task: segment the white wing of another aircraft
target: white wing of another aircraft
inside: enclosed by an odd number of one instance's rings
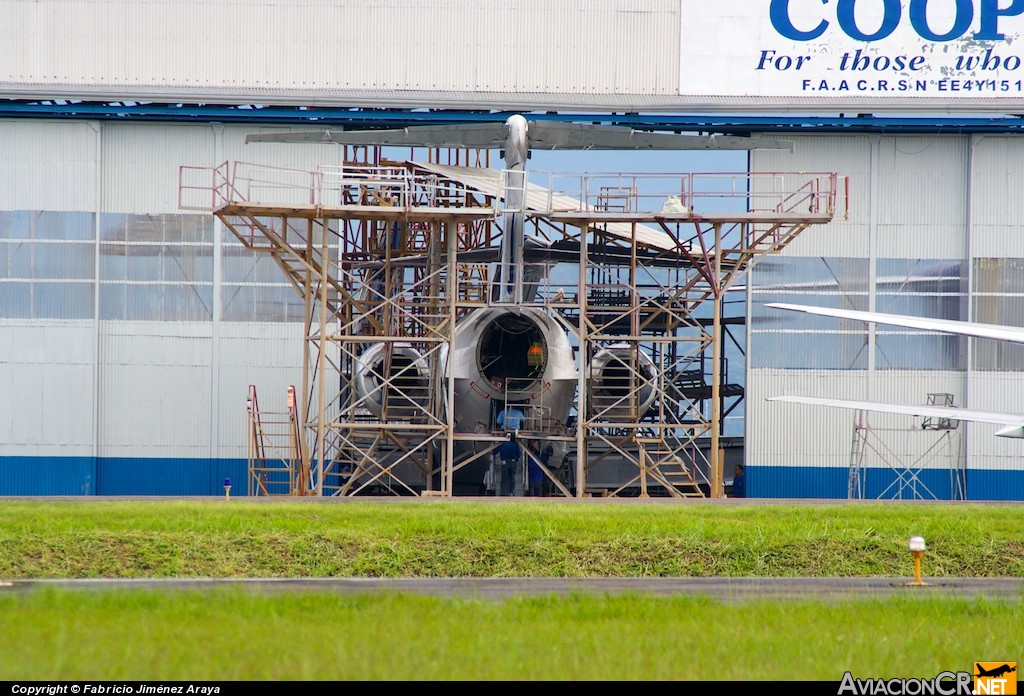
[[[846,319],[850,319],[960,335],[1019,343],[1024,343],[1024,328],[989,324],[898,315],[856,310],[847,310],[781,303],[765,303],[766,307]]]
[[[778,396],[766,398],[769,401],[824,406],[918,416],[997,424],[1005,427],[996,432],[997,436],[1013,438],[1024,438],[1024,415],[1005,414],[931,405],[907,405],[876,402],[800,396]]]
[[[1024,328],[981,323],[927,318],[856,310],[847,310],[781,303],[766,303],[765,307],[845,319],[849,319],[973,337],[990,339],[1016,343],[1024,343]],[[785,402],[921,416],[935,417],[966,421],[990,423],[1005,426],[996,432],[997,437],[1024,438],[1024,415],[987,412],[931,405],[905,405],[866,401],[859,401],[801,396],[767,397],[769,401]]]

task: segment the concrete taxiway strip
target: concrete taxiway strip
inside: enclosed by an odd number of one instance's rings
[[[7,580],[0,582],[0,592],[26,592],[47,587],[78,591],[173,590],[210,590],[231,588],[264,593],[309,591],[347,594],[391,592],[498,599],[514,596],[581,593],[707,596],[724,601],[768,599],[815,600],[850,600],[907,596],[922,597],[979,598],[1024,601],[1024,578],[923,578],[923,585],[912,585],[913,578],[387,578],[321,578],[217,579],[155,578],[151,579],[81,579]]]

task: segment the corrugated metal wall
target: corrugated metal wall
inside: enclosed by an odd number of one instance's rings
[[[990,372],[974,371],[972,375],[970,386],[970,402],[976,409],[1007,413],[1021,413],[1020,394],[1024,393],[1024,373]],[[999,471],[1021,471],[1024,443],[1020,440],[995,437],[996,425],[977,423],[969,426],[971,463],[975,468]]]
[[[972,137],[973,163],[973,182],[970,201],[972,232],[972,252],[976,257],[1017,258],[1024,257],[1020,236],[1021,220],[1024,220],[1024,198],[1021,194],[1023,181],[1019,172],[1021,163],[1024,159],[1024,140],[1011,137],[987,135]]]
[[[212,350],[211,325],[176,322],[170,325],[152,322],[102,322],[100,405],[100,456],[121,457],[208,457],[211,452],[211,408],[210,395]]]
[[[189,214],[177,209],[178,166],[218,164],[218,158],[253,159],[242,127],[18,121],[0,121],[0,151],[11,164],[0,169],[0,390],[0,494],[220,494],[225,476],[236,480],[235,494],[245,494],[246,395],[251,383],[270,406],[282,411],[287,387],[301,382],[302,323],[293,321],[262,321],[251,303],[222,320],[221,306],[231,306],[240,287],[276,285],[282,297],[295,296],[282,277],[268,283],[250,270],[256,262],[209,214]],[[339,156],[340,147],[281,146],[263,159],[312,169],[321,161]],[[214,272],[213,258],[227,258],[231,248],[232,273]],[[201,320],[187,320],[198,306]]]
[[[877,196],[876,210],[878,222],[876,256],[883,258],[906,258],[955,259],[964,257],[966,234],[968,190],[967,137],[925,136],[882,137],[878,139]],[[865,196],[864,202],[872,200]]]
[[[958,258],[963,256],[967,210],[967,138],[951,136],[879,136],[869,135],[827,136],[797,137],[795,152],[763,150],[754,152],[758,171],[808,171],[799,167],[808,165],[822,168],[809,171],[837,171],[850,181],[851,197],[849,218],[809,230],[787,248],[786,253],[794,255],[848,257],[868,257],[872,219],[877,223],[877,255],[882,257],[915,258],[920,256],[922,238],[927,239],[930,258]]]
[[[0,401],[0,455],[89,456],[93,440],[93,386],[95,343],[92,322],[50,320],[44,324],[15,320],[0,324]]]
[[[0,120],[0,142],[2,146],[3,166],[0,170],[0,210],[44,210],[77,211],[94,209],[96,202],[96,175],[95,166],[97,154],[96,126],[88,123]]]
[[[678,92],[680,11],[678,0],[522,0],[500,4],[489,0],[374,0],[278,2],[269,0],[237,1],[43,0],[0,4],[0,82],[51,88],[58,94],[116,86],[123,95],[137,91],[216,94],[299,93],[304,95],[349,90],[409,90],[433,93],[462,92],[673,95]]]
[[[873,339],[862,322],[844,322],[764,308],[764,302],[776,301],[1020,324],[1020,291],[1024,278],[1018,234],[1024,174],[1017,165],[1024,145],[1019,139],[983,136],[848,136],[796,138],[795,152],[757,151],[752,155],[752,171],[836,171],[851,178],[850,219],[808,229],[779,256],[754,267],[750,279],[746,420],[750,495],[765,497],[845,497],[854,443],[856,411],[766,402],[765,397],[788,394],[925,404],[929,394],[952,394],[956,405],[991,411],[1018,412],[1021,357],[1016,347],[975,340],[968,354],[967,340],[879,327]],[[939,498],[954,495],[948,474],[950,456],[935,458],[932,447],[939,434],[920,430],[921,419],[875,413],[868,418],[879,448],[864,460],[872,471],[864,496],[893,497],[889,483],[900,470],[915,472]],[[995,425],[962,424],[956,440],[967,468],[966,496],[970,499],[1024,499],[1024,472],[1021,467],[1022,441],[994,437]]]
[[[210,127],[164,125],[159,128],[131,125],[102,124],[103,210],[108,212],[144,214],[178,213],[178,168],[183,164],[212,164],[216,157],[216,140],[214,130]],[[139,172],[145,172],[145,176],[139,176]]]
[[[0,151],[14,163],[0,171],[0,255],[3,265],[0,329],[0,384],[11,397],[0,406],[0,491],[95,491],[101,478],[110,491],[154,490],[148,461],[159,462],[176,491],[219,490],[222,471],[236,469],[244,455],[244,402],[247,385],[256,384],[267,407],[282,403],[287,386],[301,382],[301,323],[221,319],[226,282],[234,294],[249,274],[244,265],[222,280],[212,269],[213,248],[234,243],[225,230],[206,231],[176,208],[178,164],[210,165],[234,158],[309,169],[340,158],[339,146],[245,145],[243,126],[42,122],[0,121]],[[1021,143],[1008,137],[798,137],[795,153],[754,152],[754,171],[837,171],[852,178],[850,220],[810,229],[781,255],[767,260],[783,286],[793,268],[819,277],[788,299],[820,298],[826,281],[851,277],[847,286],[829,291],[835,298],[867,298],[868,277],[878,282],[888,266],[950,263],[957,272],[993,267],[986,281],[992,301],[978,295],[979,312],[1011,317],[1024,282],[1014,235],[1023,175],[1013,167]],[[797,417],[762,399],[776,393],[833,394],[919,402],[927,393],[950,392],[977,408],[1016,410],[1010,388],[1020,380],[1013,353],[974,350],[978,367],[970,369],[942,343],[937,350],[950,363],[905,365],[881,349],[891,345],[914,359],[913,343],[897,333],[878,345],[874,378],[865,382],[863,327],[844,326],[843,360],[812,371],[797,363],[811,355],[812,338],[837,329],[814,323],[794,332],[801,349],[783,357],[762,350],[776,330],[757,293],[760,270],[755,267],[746,404],[751,495],[831,494],[846,475],[853,432],[851,414],[822,412]],[[985,426],[971,426],[967,462],[979,497],[1023,498],[1018,442],[986,437]],[[73,481],[41,483],[23,469],[26,458]],[[902,442],[897,451],[914,457],[924,440]],[[958,278],[947,309],[960,312]],[[140,294],[140,288],[173,289],[178,295]],[[904,295],[898,288],[876,297],[893,302]],[[194,246],[209,257],[193,259],[184,252]],[[1013,472],[1014,479],[991,478],[992,471]],[[801,258],[817,266],[787,267]],[[185,304],[179,295],[201,299],[195,306]]]

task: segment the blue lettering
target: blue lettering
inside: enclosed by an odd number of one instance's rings
[[[953,26],[944,34],[938,34],[932,31],[927,22],[926,12],[928,0],[911,0],[909,14],[911,23],[918,35],[925,39],[933,41],[949,41],[960,37],[969,29],[974,15],[972,0],[955,0],[956,14]]]
[[[792,23],[789,16],[789,6],[790,0],[771,0],[770,7],[770,19],[773,26],[778,33],[784,37],[796,41],[809,41],[820,37],[825,31],[829,23],[823,19],[814,29],[806,31],[799,31]],[[822,4],[827,5],[829,0],[821,0]]]
[[[987,48],[983,56],[958,56],[954,62],[955,68],[959,71],[972,71],[976,70],[993,71],[1002,69],[1007,70],[1016,70],[1020,68],[1022,63],[1019,56],[1011,55],[1004,58],[994,53],[991,48]]]
[[[938,42],[952,41],[965,36],[969,31],[975,17],[975,5],[978,11],[979,31],[970,37],[975,40],[1005,40],[1005,33],[1001,32],[999,24],[1003,18],[1014,17],[1024,14],[1024,0],[953,0],[954,15],[952,24],[947,30],[940,32],[933,30],[928,21],[927,11],[930,0],[909,0],[908,19],[915,33],[924,40]],[[880,27],[867,33],[858,26],[855,11],[859,0],[819,0],[823,6],[831,6],[835,8],[836,21],[842,31],[849,37],[857,41],[870,42],[880,41],[892,35],[902,20],[902,0],[870,0],[875,3],[882,2],[882,18]],[[791,0],[770,0],[769,15],[772,26],[779,35],[793,41],[811,41],[822,37],[830,27],[830,21],[823,16],[813,28],[803,29],[795,27],[791,14]],[[940,0],[944,7],[948,7],[950,0]],[[931,5],[937,5],[939,0],[932,0]]]
[[[797,70],[803,69],[804,63],[811,61],[811,56],[798,56],[794,57],[787,55],[776,55],[775,51],[766,49],[761,51],[761,55],[756,70],[764,70],[769,67],[773,67],[777,70],[784,71],[794,67]]]
[[[981,40],[994,40],[1006,38],[1004,34],[998,31],[999,16],[1016,16],[1024,12],[1024,0],[1014,0],[1004,9],[999,9],[999,0],[981,0],[980,21],[980,31],[975,34],[973,38]]]
[[[854,11],[857,0],[838,0],[837,18],[841,27],[848,36],[856,40],[869,42],[883,39],[891,35],[898,25],[901,17],[901,11],[900,0],[883,0],[884,11],[882,25],[872,34],[865,34],[856,26]]]

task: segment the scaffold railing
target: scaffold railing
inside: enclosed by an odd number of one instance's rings
[[[403,166],[352,164],[334,166],[322,165],[312,169],[301,169],[238,161],[211,166],[182,166],[179,171],[179,209],[211,212],[231,203],[268,204],[275,208],[292,205],[321,207],[362,206],[384,207],[413,206],[442,208],[465,204],[473,192],[467,185]],[[498,214],[497,199],[485,205],[474,200],[475,207],[489,207]]]
[[[628,216],[651,215],[682,217],[744,213],[834,215],[848,203],[848,181],[831,172],[816,172],[578,173],[535,170],[527,171],[483,170],[493,172],[496,189],[488,204],[497,216],[507,187],[523,187],[526,208],[542,214],[595,212]],[[438,176],[410,166],[353,164],[300,169],[237,161],[211,166],[182,166],[179,173],[179,208],[212,211],[232,202],[329,206],[356,205],[379,206],[409,205],[443,207],[471,201],[480,206],[479,191],[470,184]]]

